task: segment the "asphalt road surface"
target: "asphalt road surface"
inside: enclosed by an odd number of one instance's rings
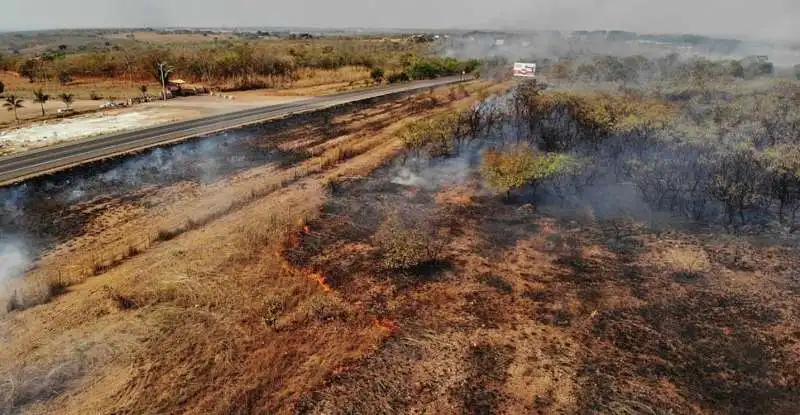
[[[315,111],[339,105],[361,101],[393,94],[412,91],[459,82],[459,77],[450,77],[341,93],[315,98],[299,102],[276,105],[246,110],[126,132],[119,133],[42,148],[7,157],[0,158],[0,186],[6,186],[38,176],[56,172],[85,163],[161,145],[177,142],[230,129],[284,117],[292,114]]]

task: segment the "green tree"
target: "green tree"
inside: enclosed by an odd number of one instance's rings
[[[243,86],[250,86],[250,78],[253,72],[253,68],[255,63],[255,50],[253,46],[246,42],[236,46],[233,50],[235,52],[237,59],[237,68],[241,74],[241,81]]]
[[[638,74],[635,67],[639,65],[638,60],[634,59],[630,60],[627,65],[619,58],[612,56],[604,56],[595,59],[594,62],[599,75],[603,78],[604,81],[613,82],[619,82],[626,83],[636,81]]]
[[[489,151],[484,154],[481,169],[481,173],[490,187],[505,192],[506,198],[510,197],[511,191],[529,185],[535,186],[543,179],[557,173],[562,166],[570,159],[566,156],[554,153],[543,153],[525,145],[520,145],[504,152]]]
[[[18,65],[17,72],[22,76],[27,77],[30,83],[34,83],[38,79],[37,72],[37,68],[38,66],[36,61],[32,59],[27,59]]]
[[[480,60],[476,59],[469,59],[461,64],[462,68],[462,71],[466,73],[466,74],[470,74],[474,72],[480,68],[481,64],[482,64]]]
[[[405,72],[401,72],[397,73],[392,73],[387,77],[387,81],[391,84],[406,82],[408,82],[410,79],[407,73]]]
[[[59,82],[62,86],[68,84],[73,81],[72,75],[67,71],[62,70],[58,72],[58,78]]]
[[[67,109],[71,109],[72,105],[74,101],[74,95],[70,93],[62,93],[59,95],[59,99],[64,103],[67,108]]]
[[[374,67],[376,68],[373,68],[370,74],[371,78],[377,83],[381,82],[383,80],[385,73],[384,69],[383,69],[379,67]]]
[[[44,93],[42,89],[41,88],[39,89],[34,91],[33,94],[34,94],[34,98],[33,102],[38,103],[40,104],[42,113],[42,117],[46,115],[45,106],[46,102],[50,100],[50,95]]]
[[[13,111],[15,119],[19,124],[18,112],[16,111],[20,108],[24,108],[22,104],[23,100],[15,95],[11,94],[4,98],[6,102],[2,106],[8,110],[6,111]]]
[[[40,58],[40,64],[41,72],[44,76],[45,84],[45,88],[49,80],[49,67],[52,66],[55,61],[57,56],[49,51],[45,51]]]
[[[133,52],[128,49],[124,49],[122,52],[122,57],[124,66],[124,70],[127,76],[128,83],[128,87],[133,87],[133,73],[135,69],[135,60],[136,56]]]

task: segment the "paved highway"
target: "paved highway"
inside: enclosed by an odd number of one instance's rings
[[[293,114],[315,111],[339,105],[356,102],[393,94],[412,91],[459,82],[459,77],[453,77],[373,88],[318,97],[303,101],[251,109],[132,131],[125,132],[33,150],[0,159],[0,186],[5,186],[20,182],[34,177],[59,171],[85,163],[161,145],[177,142],[234,128],[280,118]]]

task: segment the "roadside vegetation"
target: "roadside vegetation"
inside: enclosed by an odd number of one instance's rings
[[[152,82],[159,63],[166,62],[174,69],[174,75],[195,83],[223,89],[242,89],[289,86],[302,79],[318,78],[322,81],[336,81],[337,71],[344,76],[343,69],[362,73],[362,79],[382,80],[385,75],[394,76],[403,72],[408,79],[423,79],[459,74],[463,71],[470,73],[477,69],[478,61],[460,62],[454,59],[440,59],[431,54],[426,44],[407,37],[383,38],[360,37],[315,39],[266,39],[208,40],[203,43],[192,43],[163,45],[146,42],[131,41],[126,47],[116,44],[98,50],[86,51],[62,47],[38,53],[2,55],[0,59],[0,70],[13,71],[33,84],[67,87],[84,79],[113,79],[129,88],[137,88],[142,81]],[[348,82],[354,80],[343,77],[341,81]]]
[[[31,189],[32,200],[15,204],[32,221],[49,217],[52,223],[40,229],[43,244],[53,250],[38,261],[40,266],[23,279],[4,286],[0,331],[17,333],[0,351],[0,376],[7,387],[0,388],[0,405],[3,409],[84,413],[101,411],[168,412],[181,405],[188,412],[287,412],[308,387],[370,352],[394,332],[390,321],[375,321],[331,290],[332,277],[296,265],[288,259],[315,230],[303,227],[320,214],[332,183],[343,183],[347,178],[366,175],[404,148],[396,132],[409,123],[445,112],[466,110],[485,91],[500,93],[506,88],[480,83],[466,85],[458,96],[445,87],[424,94],[316,115],[247,130],[256,141],[221,137],[218,149],[234,146],[253,157],[247,168],[237,167],[241,159],[223,157],[231,166],[220,165],[219,176],[195,187],[198,193],[190,197],[184,186],[209,172],[191,163],[157,167],[160,161],[181,159],[197,147],[175,148],[168,158],[158,151],[143,155],[136,161],[109,166],[105,179],[82,181],[82,194],[73,193],[73,182],[49,187],[55,205],[36,202],[46,193]],[[31,356],[28,346],[46,330],[60,339]],[[3,216],[4,235],[10,225],[21,231],[33,229],[31,221],[20,222],[18,212]],[[121,199],[144,183],[151,183],[143,198]],[[74,311],[59,313],[55,319],[42,318],[44,310],[66,306]],[[83,205],[69,220],[59,204]],[[115,201],[105,207],[97,204],[112,187]],[[99,390],[82,381],[91,379],[108,379]],[[176,394],[173,387],[185,381],[193,385]],[[416,259],[402,255],[409,262],[393,262],[392,266],[407,267]],[[439,105],[432,109],[423,104],[433,97]],[[66,396],[72,391],[83,397],[73,400]],[[151,394],[156,383],[165,393]],[[188,257],[200,260],[185,268]],[[96,227],[99,233],[92,235],[83,231]],[[422,252],[414,241],[412,255]],[[122,177],[137,178],[129,182],[117,181]],[[87,335],[98,336],[86,344]]]
[[[48,46],[22,48],[31,33],[22,33],[9,44],[9,53],[0,49],[0,79],[8,93],[41,105],[44,118],[46,107],[37,100],[43,96],[53,97],[65,93],[72,94],[76,100],[111,101],[146,98],[149,91],[160,91],[154,95],[163,96],[169,80],[182,79],[200,90],[231,91],[270,89],[276,94],[312,95],[380,84],[474,73],[479,67],[480,61],[473,59],[460,60],[435,56],[430,40],[422,41],[411,36],[377,37],[308,37],[234,36],[221,39],[217,36],[199,36],[200,41],[177,37],[174,42],[155,42],[146,35],[139,41],[136,36],[120,38],[113,34],[104,32],[89,36],[104,39],[102,43],[88,42],[88,47],[67,43],[48,43],[46,35],[34,43]],[[72,115],[71,107],[65,107],[60,116]],[[158,68],[169,68],[162,74]]]

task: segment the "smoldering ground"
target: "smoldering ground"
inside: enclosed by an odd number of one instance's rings
[[[7,260],[0,262],[0,275],[17,274],[42,253],[58,243],[83,232],[83,227],[98,213],[91,209],[79,209],[99,201],[109,201],[122,198],[125,202],[147,204],[147,190],[151,192],[178,182],[205,184],[216,182],[242,170],[295,156],[277,148],[258,144],[254,140],[256,130],[243,129],[173,146],[153,149],[142,154],[78,168],[68,172],[34,180],[12,187],[0,189],[0,242],[5,242]]]
[[[393,183],[420,188],[435,189],[447,184],[462,184],[481,177],[481,161],[486,150],[501,150],[522,143],[547,151],[568,155],[571,162],[555,173],[513,192],[513,199],[522,203],[534,203],[551,213],[589,215],[594,219],[627,218],[645,222],[656,227],[682,224],[688,226],[713,226],[739,233],[781,235],[792,240],[800,203],[800,183],[796,174],[790,172],[792,146],[798,140],[792,126],[797,126],[798,114],[775,117],[769,112],[751,113],[739,104],[753,98],[751,93],[724,92],[729,97],[723,101],[714,98],[720,91],[698,101],[684,98],[677,106],[681,114],[660,128],[604,130],[584,116],[589,107],[575,107],[583,98],[550,101],[536,89],[528,97],[523,84],[502,101],[484,108],[484,117],[503,119],[475,136],[456,136],[443,157],[441,142],[430,143],[432,147],[413,150],[404,158],[397,160],[392,168]],[[757,100],[769,102],[775,89],[755,89]],[[720,119],[721,107],[743,114],[729,116],[736,122]],[[777,132],[775,142],[768,139],[764,125]],[[704,131],[710,121],[724,127]],[[792,97],[790,88],[779,93]],[[779,148],[788,154],[778,158]]]

